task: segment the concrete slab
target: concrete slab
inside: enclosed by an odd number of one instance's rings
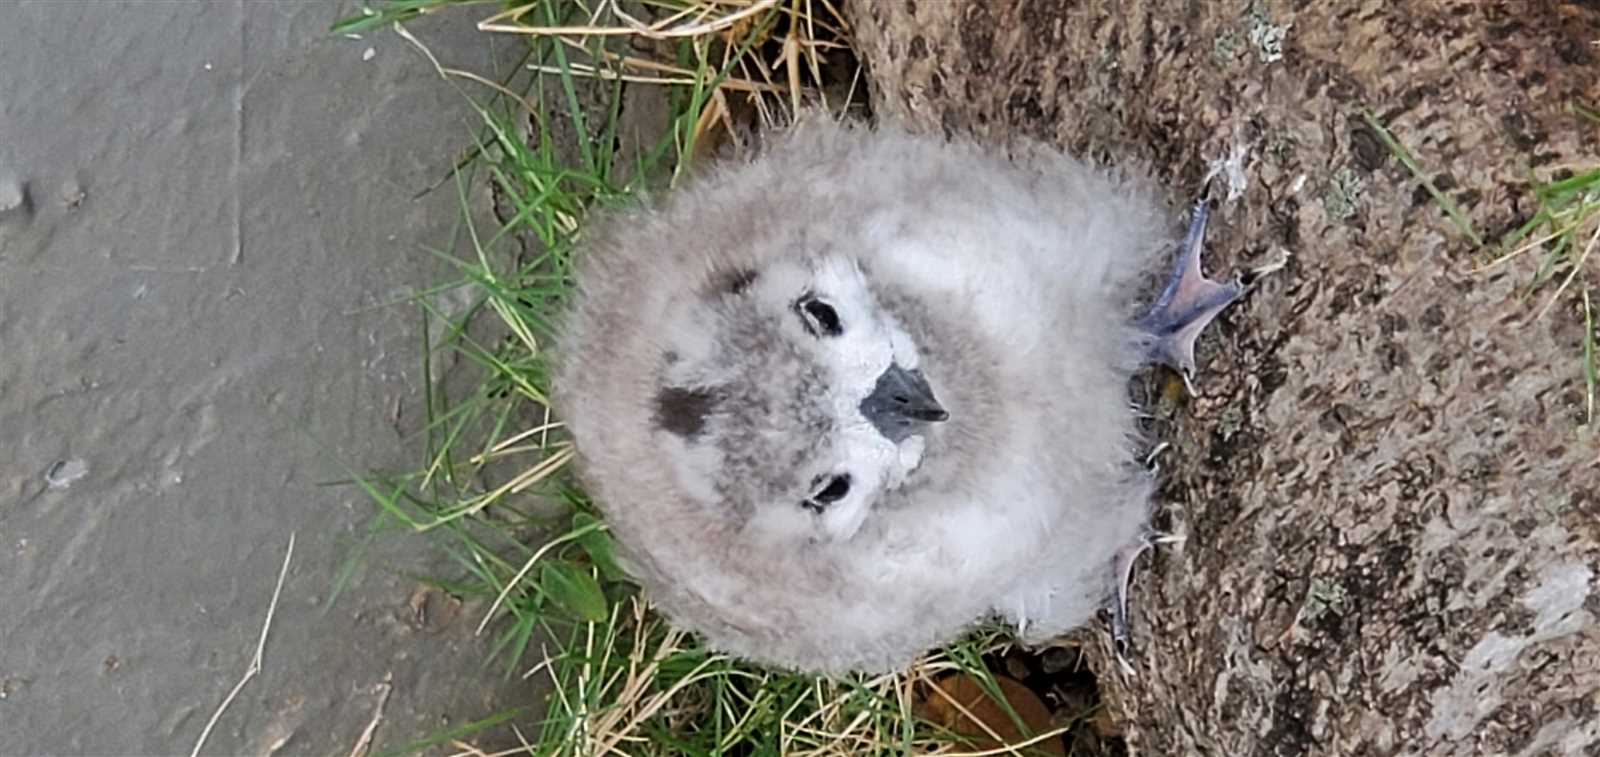
[[[337,460],[359,470],[407,467],[417,456],[400,431],[416,427],[420,362],[415,309],[382,305],[441,278],[421,244],[445,245],[458,211],[454,188],[412,199],[443,176],[472,124],[464,100],[394,34],[372,34],[359,41],[329,36],[326,28],[350,6],[305,2],[54,2],[0,3],[0,698],[0,751],[19,754],[184,754],[249,661],[290,531],[299,539],[260,675],[236,700],[209,741],[208,753],[346,753],[378,703],[374,686],[390,674],[394,683],[377,742],[391,746],[537,695],[480,667],[485,645],[469,635],[476,618],[418,628],[406,604],[432,552],[418,541],[382,540],[345,596],[325,606],[334,575],[373,512],[359,489],[323,485],[344,475]],[[471,28],[472,13],[419,20],[411,28],[451,63],[482,72],[511,65],[516,41],[490,39]]]

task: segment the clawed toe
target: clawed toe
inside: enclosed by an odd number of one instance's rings
[[[1129,595],[1132,573],[1137,561],[1144,553],[1161,544],[1181,542],[1183,537],[1147,530],[1136,542],[1117,552],[1113,557],[1113,572],[1117,581],[1111,609],[1111,626],[1113,649],[1119,664],[1125,673],[1131,675],[1133,669],[1127,658],[1131,648],[1131,637],[1128,619]]]
[[[1172,447],[1170,443],[1163,441],[1155,446],[1146,456],[1143,461],[1143,465],[1152,476],[1158,475],[1160,471],[1159,457]]]

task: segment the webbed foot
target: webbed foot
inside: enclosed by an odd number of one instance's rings
[[[1193,383],[1195,371],[1194,344],[1199,335],[1222,311],[1249,291],[1261,277],[1284,267],[1288,259],[1254,269],[1227,283],[1220,283],[1203,275],[1201,264],[1205,233],[1209,217],[1209,209],[1206,199],[1195,204],[1188,230],[1179,247],[1176,265],[1165,288],[1138,325],[1145,334],[1146,359],[1168,365],[1180,374],[1189,393],[1196,394]]]

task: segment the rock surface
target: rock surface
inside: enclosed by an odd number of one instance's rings
[[[858,49],[871,74],[875,112],[925,128],[1001,141],[1018,135],[1048,140],[1080,154],[1147,164],[1170,187],[1176,206],[1197,192],[1214,161],[1224,169],[1208,265],[1225,273],[1291,253],[1290,264],[1204,338],[1200,392],[1160,434],[1173,441],[1157,522],[1188,537],[1184,546],[1164,549],[1136,582],[1135,676],[1125,677],[1101,654],[1106,694],[1135,754],[1539,755],[1600,753],[1600,454],[1585,421],[1581,317],[1567,300],[1541,321],[1532,317],[1552,290],[1522,297],[1538,263],[1529,255],[1488,273],[1473,273],[1474,249],[1361,118],[1367,109],[1395,133],[1486,240],[1495,240],[1534,212],[1529,173],[1594,167],[1600,154],[1600,129],[1567,110],[1568,102],[1600,103],[1600,7],[1556,0],[1275,2],[888,0],[850,5]]]
[[[374,507],[359,488],[344,483],[351,471],[408,469],[419,459],[420,318],[403,298],[447,275],[423,246],[448,247],[460,210],[454,187],[413,199],[446,176],[475,121],[461,93],[402,40],[385,30],[354,41],[327,33],[332,22],[356,3],[206,2],[52,2],[0,2],[0,565],[0,751],[9,754],[186,754],[253,654],[290,532],[299,538],[258,676],[240,692],[208,741],[207,754],[348,754],[377,711],[386,675],[392,688],[376,733],[376,749],[390,748],[538,696],[527,684],[482,667],[488,644],[471,633],[478,617],[442,596],[416,595],[415,575],[439,572],[432,545],[396,537],[376,539],[345,593],[327,601],[346,558],[362,549]],[[411,25],[445,62],[488,73],[511,64],[521,50],[475,31],[473,14],[448,14]]]

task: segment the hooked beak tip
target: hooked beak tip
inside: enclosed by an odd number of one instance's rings
[[[860,411],[884,436],[897,443],[910,436],[916,424],[942,422],[949,418],[949,412],[936,400],[925,377],[918,371],[904,369],[897,364],[891,364],[880,377],[873,391],[861,404]]]

